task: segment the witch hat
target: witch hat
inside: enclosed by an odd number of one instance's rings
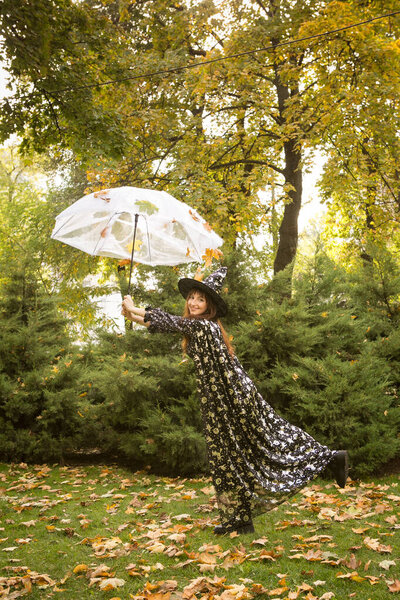
[[[219,294],[226,276],[227,271],[227,267],[221,267],[214,272],[202,281],[190,278],[183,278],[178,281],[178,287],[180,292],[185,299],[187,298],[189,292],[194,289],[197,289],[206,293],[210,297],[217,307],[217,316],[222,317],[227,314],[228,308],[225,302]]]

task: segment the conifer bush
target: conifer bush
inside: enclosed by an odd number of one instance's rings
[[[361,264],[357,270],[348,272],[333,263],[323,252],[319,252],[294,282],[294,295],[277,302],[267,285],[261,292],[260,303],[263,307],[254,323],[242,323],[238,330],[238,348],[244,348],[241,357],[261,392],[274,408],[291,422],[303,428],[321,442],[335,449],[349,449],[353,476],[370,474],[399,454],[400,442],[398,435],[400,420],[400,411],[398,399],[399,369],[398,302],[400,287],[395,264],[379,252],[373,265],[368,265],[368,278],[364,277],[366,266]]]
[[[66,452],[74,446],[76,433],[81,425],[79,416],[76,383],[80,376],[80,363],[65,331],[65,323],[58,311],[54,300],[45,293],[41,285],[29,271],[15,270],[8,276],[3,270],[3,282],[0,306],[0,455],[3,460],[18,460],[37,461],[62,460]]]
[[[192,366],[186,362],[181,363],[180,338],[174,335],[153,336],[144,330],[133,329],[124,336],[117,337],[106,333],[100,334],[98,344],[93,348],[84,378],[90,385],[81,405],[88,427],[82,432],[81,446],[89,448],[95,444],[101,452],[136,468],[149,465],[158,472],[174,474],[193,474],[204,470],[206,459],[198,402],[195,392],[196,386]]]
[[[182,359],[181,336],[174,334],[151,334],[143,328],[135,327],[120,336],[101,330],[92,343],[78,349],[72,345],[55,299],[48,295],[29,268],[15,268],[11,274],[4,260],[0,304],[0,454],[3,460],[45,461],[69,459],[95,450],[102,458],[115,460],[135,469],[150,466],[155,473],[190,475],[207,471],[206,450],[193,366],[190,358]],[[267,284],[258,284],[254,272],[245,257],[238,252],[228,257],[229,267],[227,283],[230,313],[225,322],[239,358],[262,394],[277,412],[333,449],[348,448],[354,477],[372,474],[400,454],[399,424],[400,348],[399,318],[400,274],[398,264],[384,248],[368,252],[374,259],[347,270],[336,264],[320,249],[296,271],[291,298],[287,294],[287,274],[282,273]],[[186,271],[168,268],[151,269],[143,266],[136,269],[133,294],[138,305],[159,306],[175,314],[181,314],[184,302],[177,290],[177,281]],[[152,286],[141,284],[150,280]]]

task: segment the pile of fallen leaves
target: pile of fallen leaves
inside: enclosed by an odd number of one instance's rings
[[[100,597],[142,600],[245,600],[259,597],[278,600],[331,600],[345,596],[363,600],[384,598],[400,592],[399,560],[400,548],[400,491],[396,477],[378,482],[350,482],[344,491],[331,484],[314,484],[305,488],[291,500],[272,512],[254,519],[257,533],[243,536],[232,533],[228,536],[216,537],[212,531],[218,520],[213,487],[207,479],[174,479],[151,476],[146,472],[131,474],[116,467],[66,467],[15,465],[0,465],[0,599],[10,599],[28,595],[38,598],[71,596],[80,598],[93,597],[93,589]]]

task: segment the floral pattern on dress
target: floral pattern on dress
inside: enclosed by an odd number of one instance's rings
[[[336,453],[318,442],[300,428],[291,424],[276,413],[261,395],[237,358],[230,355],[217,322],[198,318],[185,318],[169,314],[159,308],[146,307],[144,321],[150,321],[149,333],[181,333],[189,337],[187,352],[194,362],[210,470],[222,523],[249,521],[252,516],[271,510],[297,492],[322,471]]]

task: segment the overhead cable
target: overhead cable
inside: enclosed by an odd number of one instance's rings
[[[57,90],[45,90],[51,94],[60,94],[65,92],[96,88],[139,79],[148,79],[160,75],[165,75],[199,67],[211,64],[262,52],[272,51],[279,48],[310,40],[317,39],[354,28],[379,20],[385,19],[400,14],[400,10],[389,13],[368,19],[332,30],[321,33],[285,41],[280,43],[258,48],[203,61],[166,69],[129,76],[119,79],[96,83],[70,87]]]

